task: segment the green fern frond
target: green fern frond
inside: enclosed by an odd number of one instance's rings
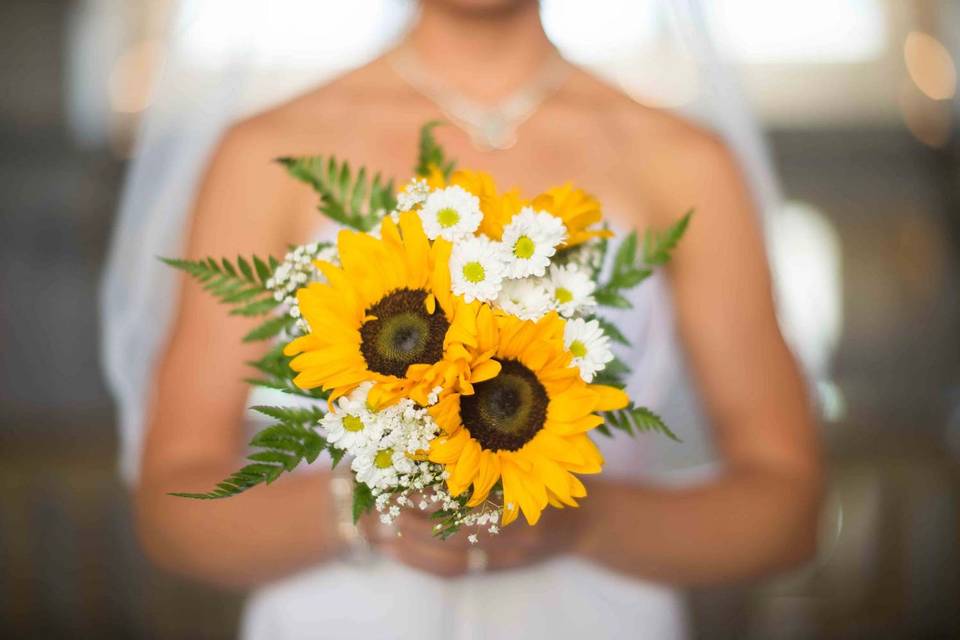
[[[276,336],[283,332],[292,328],[296,321],[293,317],[286,314],[277,316],[266,321],[252,330],[243,337],[243,342],[251,342],[267,340]]]
[[[433,130],[437,126],[445,124],[441,121],[431,121],[422,126],[420,131],[418,159],[415,171],[416,175],[424,178],[429,177],[433,166],[441,171],[445,179],[449,179],[456,165],[455,161],[448,158],[444,149],[436,140]]]
[[[615,254],[610,279],[596,290],[594,296],[598,304],[618,308],[630,308],[632,305],[622,292],[638,285],[653,273],[651,268],[639,264],[636,257],[638,240],[636,232],[631,232],[620,245]]]
[[[303,389],[295,385],[291,379],[291,370],[289,365],[291,358],[283,354],[283,345],[279,344],[259,359],[254,361],[248,361],[247,364],[255,369],[264,376],[260,378],[249,378],[245,381],[252,385],[283,391],[290,394],[308,398],[314,400],[326,400],[330,394],[320,389]]]
[[[236,259],[235,263],[224,258],[219,261],[213,258],[190,260],[167,258],[159,258],[165,263],[188,274],[201,284],[203,288],[224,303],[232,306],[230,315],[257,316],[267,314],[279,304],[265,285],[273,270],[257,256],[252,257],[253,264],[242,256]]]
[[[644,236],[643,258],[644,264],[657,266],[664,265],[671,259],[673,251],[685,232],[694,213],[692,209],[665,231],[648,230]]]
[[[319,212],[345,226],[361,231],[370,231],[385,213],[396,207],[393,180],[385,181],[378,173],[370,180],[364,167],[354,174],[346,161],[340,162],[335,157],[313,156],[309,157],[284,157],[277,160],[295,178],[311,186],[320,197]]]
[[[657,414],[647,408],[634,405],[632,401],[626,408],[620,410],[601,412],[607,423],[596,429],[601,433],[608,436],[612,435],[611,427],[624,432],[632,436],[636,433],[654,432],[659,433],[677,442],[682,442]]]
[[[608,281],[598,288],[594,295],[598,304],[616,308],[631,308],[632,304],[622,293],[637,286],[652,275],[655,267],[663,266],[671,259],[673,251],[685,233],[694,212],[691,210],[667,229],[663,231],[648,230],[644,236],[642,255],[638,261],[638,240],[636,232],[632,232],[623,240],[614,257],[613,268]]]
[[[594,378],[593,383],[616,387],[623,389],[626,385],[626,376],[631,372],[631,368],[619,358],[615,357],[612,361],[608,362],[602,370]]]
[[[259,406],[252,409],[280,421],[261,430],[250,440],[250,446],[259,449],[246,458],[251,462],[216,485],[213,490],[203,493],[176,492],[173,496],[204,500],[225,498],[236,495],[260,484],[270,484],[285,472],[292,472],[300,463],[313,463],[325,449],[332,453],[340,451],[330,446],[326,440],[315,431],[314,427],[324,413],[316,408],[276,407]]]
[[[617,326],[608,320],[600,316],[590,316],[588,319],[597,321],[603,331],[612,341],[627,346],[631,345],[629,341],[623,334]]]

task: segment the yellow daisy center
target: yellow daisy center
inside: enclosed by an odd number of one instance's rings
[[[572,302],[573,298],[573,294],[569,289],[558,287],[555,292],[555,297],[558,302],[562,304]]]
[[[581,358],[587,356],[587,351],[586,347],[582,341],[578,340],[574,340],[571,344],[569,348],[570,353],[576,357]]]
[[[380,469],[385,469],[392,466],[392,461],[393,451],[390,447],[386,449],[381,450],[377,453],[374,459],[374,465]]]
[[[464,279],[471,283],[477,283],[482,282],[485,278],[485,270],[483,266],[480,262],[475,261],[464,264],[462,271]]]
[[[545,389],[532,371],[516,360],[509,359],[501,361],[501,371],[495,378],[474,385],[475,394],[461,396],[461,419],[471,435],[485,449],[493,451],[502,450],[517,450],[533,438],[543,426],[546,419],[546,411],[549,400]]]
[[[342,424],[345,430],[352,432],[357,432],[363,430],[365,425],[359,417],[352,415],[348,415],[343,418]]]
[[[447,207],[438,211],[436,216],[437,220],[441,227],[446,228],[452,227],[458,223],[460,219],[459,213],[453,207]]]
[[[450,323],[443,312],[428,313],[424,303],[428,293],[421,289],[396,289],[366,310],[366,315],[375,318],[366,322],[360,329],[361,339],[360,348],[369,369],[378,373],[403,377],[411,364],[432,364],[440,360],[443,354],[443,342]]]
[[[528,259],[532,257],[535,251],[536,246],[532,239],[527,236],[520,236],[514,244],[513,251],[515,257],[522,259]]]

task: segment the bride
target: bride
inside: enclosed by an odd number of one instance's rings
[[[430,537],[429,522],[415,513],[404,514],[393,531],[364,526],[372,553],[361,563],[349,551],[356,545],[339,526],[332,478],[320,466],[226,501],[198,502],[170,498],[168,491],[205,491],[235,469],[247,435],[244,428],[246,362],[260,356],[259,346],[241,345],[247,321],[226,316],[216,302],[192,283],[181,286],[171,329],[151,373],[145,413],[124,419],[145,427],[133,494],[142,544],[157,564],[203,581],[256,589],[244,619],[247,638],[575,637],[684,637],[685,617],[675,586],[718,583],[758,576],[798,564],[813,553],[820,484],[815,428],[801,377],[778,329],[756,207],[738,163],[719,137],[671,113],[644,106],[562,59],[544,34],[536,0],[421,0],[419,19],[401,44],[381,58],[286,103],[235,124],[222,136],[201,181],[190,213],[185,252],[190,256],[284,253],[288,244],[335,233],[315,212],[315,195],[268,161],[275,157],[329,152],[404,180],[421,123],[440,118],[452,123],[436,133],[460,165],[490,172],[501,185],[520,180],[529,193],[572,179],[597,194],[617,229],[664,228],[693,205],[698,212],[667,273],[638,288],[632,309],[616,318],[637,346],[625,355],[634,369],[628,392],[655,409],[684,385],[679,370],[690,370],[721,462],[718,472],[695,484],[665,486],[644,480],[651,456],[642,439],[601,442],[608,463],[580,509],[549,512],[549,522],[533,527],[513,526],[472,546],[457,538],[442,543]],[[136,331],[156,330],[160,317],[141,318]]]

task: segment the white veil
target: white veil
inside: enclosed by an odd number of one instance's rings
[[[186,219],[201,172],[222,131],[239,117],[288,96],[347,67],[368,60],[402,33],[414,11],[413,3],[396,0],[366,0],[353,3],[329,3],[330,17],[309,27],[363,32],[360,44],[335,59],[323,58],[325,69],[308,78],[303,69],[319,60],[287,50],[290,74],[278,72],[274,47],[291,46],[292,38],[278,38],[274,44],[263,44],[271,29],[288,28],[271,23],[272,18],[322,3],[293,0],[232,0],[228,3],[180,0],[173,13],[166,56],[150,108],[142,122],[117,221],[102,286],[103,359],[108,382],[118,402],[122,476],[129,481],[136,481],[154,366],[170,325],[177,278],[157,257],[182,254]],[[672,44],[694,68],[699,84],[697,96],[683,105],[683,111],[702,121],[725,137],[742,161],[761,212],[770,217],[782,205],[777,181],[757,124],[745,104],[741,91],[714,47],[698,0],[655,1],[656,13],[673,37]],[[558,10],[580,3],[543,0]],[[224,26],[224,5],[229,5],[230,24]],[[593,11],[603,11],[603,2],[590,3]],[[633,0],[622,0],[623,7],[634,4]],[[354,21],[338,25],[337,19]],[[605,3],[620,8],[614,0]]]

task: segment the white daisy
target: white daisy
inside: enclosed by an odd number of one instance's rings
[[[524,320],[538,320],[553,307],[553,299],[547,288],[545,279],[539,278],[524,278],[504,281],[499,295],[496,301],[496,306],[508,313]]]
[[[398,455],[403,456],[403,452],[396,452],[390,448],[379,449],[372,447],[367,450],[358,453],[351,463],[351,469],[355,472],[357,480],[366,484],[372,489],[383,489],[397,485],[397,472],[394,466],[394,458]]]
[[[500,292],[506,269],[502,247],[484,236],[469,238],[454,245],[449,264],[453,293],[463,296],[467,303],[475,300],[488,301],[495,300]]]
[[[482,219],[479,198],[459,186],[454,185],[431,193],[426,199],[420,212],[424,232],[430,240],[440,237],[452,242],[473,234],[479,226]]]
[[[324,415],[320,422],[325,437],[331,444],[352,454],[368,448],[371,444],[379,441],[382,433],[381,422],[366,404],[367,393],[371,385],[365,382],[348,396],[341,397],[337,402],[336,411],[330,411]]]
[[[579,368],[582,379],[588,383],[592,382],[596,374],[615,358],[609,346],[609,339],[604,333],[597,320],[586,320],[579,318],[566,321],[564,336],[564,343],[566,348],[573,356],[571,364]]]
[[[558,245],[562,243],[566,237],[566,227],[561,219],[546,212],[536,211],[530,207],[524,207],[504,228],[502,242],[506,249],[505,253],[508,257],[508,278],[519,278],[532,275],[543,276]]]
[[[586,307],[594,306],[596,302],[592,295],[596,287],[595,283],[586,270],[573,264],[562,266],[554,265],[550,267],[548,280],[548,288],[553,306],[562,316],[569,318],[582,311]]]

